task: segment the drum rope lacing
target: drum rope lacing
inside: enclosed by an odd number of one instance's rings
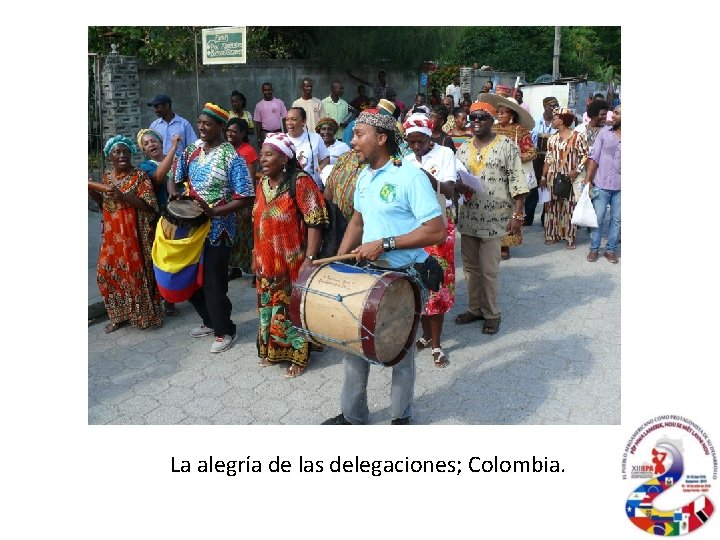
[[[355,295],[364,294],[381,284],[386,287],[392,284],[381,276],[377,278],[377,283],[370,288],[350,293],[344,295],[338,294],[332,294],[321,291],[302,285],[293,285],[293,287],[303,292],[310,292],[319,296],[335,300],[340,303],[343,307],[368,335],[368,336],[353,340],[342,340],[321,334],[317,332],[313,333],[301,327],[296,328],[297,331],[311,338],[315,336],[327,341],[338,344],[341,348],[354,355],[358,353],[347,345],[353,343],[358,343],[369,338],[373,335],[357,316],[344,304],[343,299]],[[410,266],[406,268],[393,270],[406,274],[409,278],[418,283],[421,296],[421,306],[424,306],[427,301],[428,295],[428,290],[413,267]],[[367,361],[372,364],[386,367],[384,363],[367,357],[363,357]],[[342,263],[334,263],[355,268],[359,267]],[[403,353],[407,354],[409,348],[403,347]],[[414,315],[421,315],[421,313],[415,312]],[[363,268],[364,273],[370,273]]]

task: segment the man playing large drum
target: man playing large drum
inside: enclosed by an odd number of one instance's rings
[[[423,247],[437,244],[445,238],[445,231],[437,199],[423,172],[417,168],[402,164],[398,149],[399,136],[394,117],[369,109],[359,115],[354,126],[352,144],[364,166],[358,178],[354,198],[355,210],[339,249],[339,254],[354,253],[359,261],[368,260],[379,266],[400,269],[425,260],[428,256]],[[367,424],[369,419],[366,390],[370,364],[360,356],[346,355],[344,359],[344,379],[341,397],[341,414],[322,423],[324,424]],[[411,345],[406,356],[392,368],[391,402],[392,424],[408,424],[412,411],[415,376],[415,347]]]

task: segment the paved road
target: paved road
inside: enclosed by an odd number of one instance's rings
[[[539,218],[533,226],[524,228],[524,245],[512,249],[512,259],[501,263],[500,283],[501,329],[496,336],[481,335],[479,323],[458,327],[451,320],[468,306],[458,240],[456,244],[457,300],[445,323],[443,346],[451,363],[446,369],[434,368],[429,350],[418,353],[413,424],[620,424],[620,277],[622,262],[614,266],[601,257],[595,264],[585,261],[590,236],[583,230],[578,235],[578,250],[568,251],[560,244],[545,247]],[[88,325],[88,423],[94,424],[317,424],[339,413],[339,397],[342,380],[342,353],[329,349],[312,357],[310,366],[300,378],[284,379],[285,363],[266,368],[258,367],[254,341],[257,322],[255,293],[248,278],[231,281],[229,293],[240,338],[231,350],[217,355],[209,353],[211,337],[193,339],[187,332],[200,322],[189,303],[180,304],[178,317],[166,318],[163,328],[142,331],[126,327],[106,336],[101,323]],[[390,422],[389,403],[390,369],[372,366],[368,390],[372,424],[386,424]],[[100,300],[95,278],[100,215],[89,211],[89,305]]]

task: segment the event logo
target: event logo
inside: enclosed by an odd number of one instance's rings
[[[681,416],[665,415],[648,420],[635,431],[626,445],[622,463],[622,478],[635,486],[625,502],[625,511],[628,519],[637,527],[651,534],[662,536],[675,536],[687,534],[704,527],[715,509],[708,495],[712,486],[711,480],[716,481],[718,469],[717,457],[711,440],[697,424]],[[638,485],[637,480],[645,480]]]
[[[397,185],[386,183],[381,189],[379,193],[380,197],[383,202],[389,203],[394,202],[397,196],[396,189]]]

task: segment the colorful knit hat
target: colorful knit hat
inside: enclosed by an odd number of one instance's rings
[[[202,113],[211,116],[217,120],[224,126],[229,118],[229,113],[225,110],[218,106],[212,103],[208,102],[203,107]]]
[[[339,125],[336,120],[330,117],[323,117],[316,123],[316,127],[315,131],[320,134],[320,128],[325,125],[329,126],[336,132],[338,131]]]

